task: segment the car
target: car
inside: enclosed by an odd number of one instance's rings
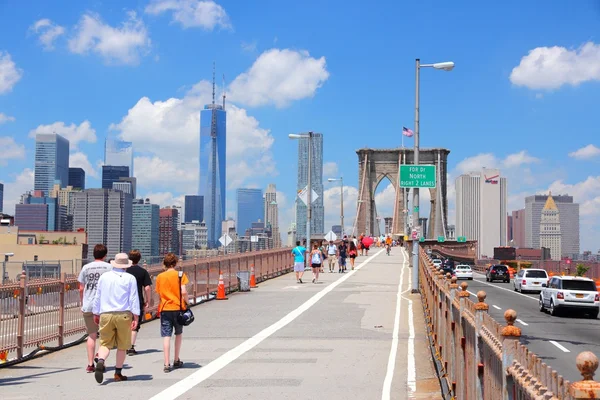
[[[513,281],[514,290],[522,293],[525,291],[532,291],[541,292],[543,288],[543,284],[548,284],[548,276],[547,272],[543,269],[521,269],[516,275]]]
[[[442,265],[442,260],[435,258],[437,259],[433,259],[432,262],[436,267],[438,267]]]
[[[575,310],[584,312],[592,318],[597,319],[600,309],[600,296],[597,291],[595,282],[591,279],[583,277],[563,276],[556,276],[551,278],[548,284],[541,292],[539,298],[539,308],[541,312],[548,311],[552,316],[556,316],[561,310]]]
[[[510,276],[508,266],[500,264],[496,264],[498,265],[493,265],[488,268],[486,272],[486,281],[491,282],[495,280],[500,280],[506,283],[510,282]]]
[[[470,266],[465,264],[460,264],[458,265],[457,265],[454,271],[455,271],[455,276],[459,279],[464,279],[473,280],[473,272]]]
[[[447,267],[443,267],[442,270],[445,277],[449,272],[451,276],[455,276],[455,271],[451,268]]]

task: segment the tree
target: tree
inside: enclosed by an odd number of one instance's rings
[[[589,269],[589,267],[581,263],[580,263],[576,265],[576,276],[581,277],[585,276],[585,275]]]

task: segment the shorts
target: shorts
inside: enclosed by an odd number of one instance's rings
[[[346,258],[344,257],[340,257],[339,262],[339,263],[341,266],[345,266],[346,264]]]
[[[98,333],[99,329],[99,326],[95,323],[94,318],[94,316],[92,312],[83,312],[83,317],[86,328],[86,333],[89,335]]]
[[[104,313],[100,315],[99,334],[100,332],[100,345],[112,349],[116,347],[119,350],[127,350],[131,348],[131,332],[132,314],[128,311],[120,312]]]
[[[183,331],[183,325],[179,324],[177,318],[179,311],[162,311],[160,315],[160,324],[161,337],[171,337],[173,332],[173,327],[175,331],[175,335],[181,335]]]
[[[313,268],[321,268],[322,264],[318,263],[312,263],[311,266]]]
[[[304,272],[305,269],[304,262],[295,262],[294,265],[294,272]]]

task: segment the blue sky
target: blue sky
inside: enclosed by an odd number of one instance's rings
[[[548,191],[572,194],[581,205],[581,249],[600,249],[600,113],[595,112],[600,84],[600,39],[595,36],[600,16],[600,3],[590,0],[576,2],[542,1],[489,3],[472,1],[436,2],[382,2],[366,7],[363,1],[255,1],[141,0],[119,2],[83,1],[63,3],[62,8],[45,1],[33,1],[26,7],[0,1],[0,182],[5,183],[5,209],[10,212],[21,193],[31,189],[35,132],[56,132],[71,139],[71,164],[86,168],[88,187],[98,186],[103,140],[109,132],[133,141],[137,152],[135,167],[141,194],[163,205],[180,203],[182,194],[195,193],[199,108],[209,100],[213,59],[217,64],[219,87],[224,73],[228,102],[228,212],[234,217],[234,189],[241,186],[264,187],[271,182],[278,184],[283,232],[291,221],[296,178],[296,143],[287,139],[287,133],[311,130],[324,133],[325,176],[344,175],[347,205],[356,201],[358,174],[356,148],[367,146],[383,148],[399,146],[402,126],[414,127],[414,58],[419,57],[424,63],[453,60],[457,67],[451,72],[423,70],[421,76],[421,146],[450,148],[450,180],[463,172],[483,166],[498,166],[509,180],[509,210],[524,206],[523,196]],[[339,189],[327,183],[325,193],[326,227],[338,221]],[[393,191],[384,184],[377,189],[378,209],[385,217],[393,201]],[[346,221],[353,221],[352,206],[347,206]]]

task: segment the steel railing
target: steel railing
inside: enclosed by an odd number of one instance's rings
[[[449,388],[451,398],[461,400],[488,400],[533,399],[555,400],[600,399],[600,383],[593,381],[593,375],[598,366],[598,359],[592,352],[583,352],[577,356],[577,366],[583,377],[582,381],[570,383],[518,341],[522,332],[514,324],[518,314],[513,310],[507,310],[504,315],[507,324],[503,327],[488,314],[488,306],[485,302],[486,294],[483,290],[477,293],[477,302],[472,302],[466,281],[457,286],[456,279],[436,268],[421,248],[419,269],[421,294],[428,328],[431,337],[432,349],[443,386]]]
[[[26,351],[31,350],[62,348],[69,336],[85,335],[85,327],[81,312],[78,277],[63,272],[59,279],[36,279],[28,278],[27,274],[22,274],[18,282],[0,285],[0,365],[8,360],[22,359]],[[293,269],[293,261],[289,248],[259,251],[190,260],[181,260],[177,268],[184,271],[189,280],[187,287],[190,305],[195,305],[215,297],[221,273],[223,277],[226,293],[239,290],[237,272],[250,271],[253,266],[257,283],[287,273]],[[153,284],[149,306],[143,317],[145,321],[156,318],[159,301],[159,295],[153,290],[156,278],[164,269],[158,265],[145,266],[150,274]]]

